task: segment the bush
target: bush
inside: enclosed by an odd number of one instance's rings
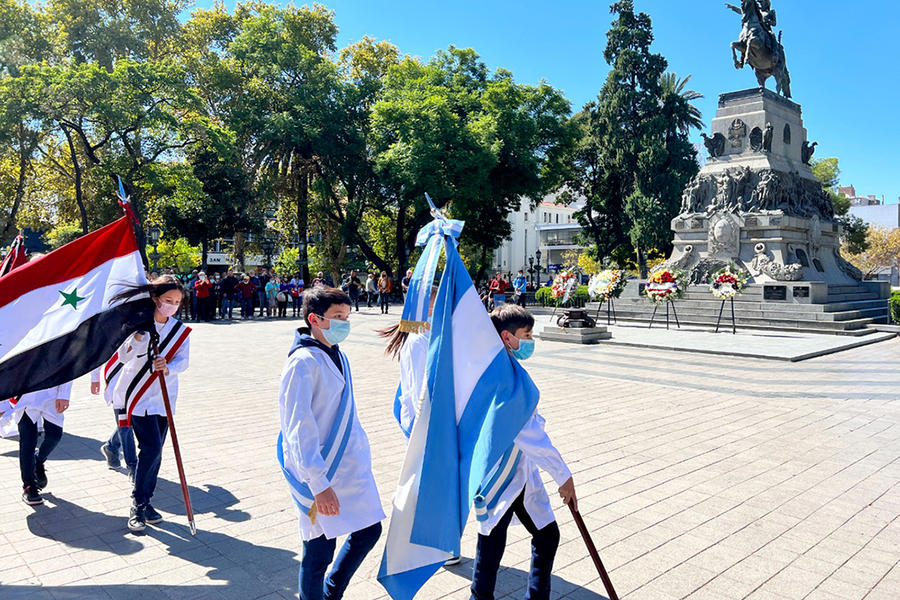
[[[567,303],[559,306],[572,307],[583,307],[589,299],[588,289],[586,285],[581,285],[576,288],[575,292]],[[535,292],[535,301],[543,306],[556,306],[556,301],[552,296],[552,291],[551,287],[542,287]]]
[[[895,323],[900,324],[900,291],[895,291],[891,293],[890,304],[890,312],[892,319]]]

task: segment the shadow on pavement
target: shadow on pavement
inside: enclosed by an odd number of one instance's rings
[[[496,597],[505,597],[511,593],[514,597],[522,597],[527,589],[529,572],[511,567],[501,567],[498,574],[495,592]],[[554,574],[551,581],[552,598],[564,598],[568,600],[609,600],[605,595],[574,584]],[[471,581],[474,559],[464,557],[460,564],[443,568],[465,579]],[[602,583],[597,579],[596,585],[602,587]]]
[[[53,451],[48,460],[48,464],[57,461],[80,460],[86,459],[100,461],[106,460],[101,454],[99,448],[105,440],[102,441],[70,433],[64,430],[63,436],[58,445]],[[0,456],[7,457],[18,457],[18,438],[3,439],[4,446],[11,448]],[[110,428],[111,433],[114,426],[111,421]],[[38,446],[43,438],[38,439]]]

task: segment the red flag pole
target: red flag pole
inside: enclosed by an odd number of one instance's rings
[[[609,596],[609,600],[619,600],[608,574],[603,565],[595,545],[580,513],[569,503],[568,505],[572,513],[573,517],[585,543],[596,568]]]
[[[159,378],[160,386],[165,408],[168,425],[170,431],[173,448],[185,504],[186,512],[189,523],[191,534],[196,536],[197,531],[190,496],[189,489],[187,484],[177,437],[173,415],[164,374],[160,371]],[[159,352],[158,345],[154,344],[154,354],[159,357]]]

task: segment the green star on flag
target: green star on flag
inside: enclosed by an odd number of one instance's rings
[[[72,292],[68,294],[61,290],[59,291],[61,295],[65,298],[61,306],[71,305],[73,309],[77,309],[77,303],[85,299],[85,297],[81,297],[77,295],[77,288]]]

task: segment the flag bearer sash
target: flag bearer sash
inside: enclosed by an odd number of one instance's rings
[[[523,452],[513,444],[506,452],[476,492],[473,503],[478,521],[486,521],[502,495],[514,478]]]
[[[120,361],[118,352],[116,352],[107,362],[104,366],[103,371],[103,379],[105,386],[104,398],[109,406],[113,406],[115,402],[114,395],[115,388],[118,378],[122,371],[124,363]]]
[[[345,356],[341,353],[341,361],[345,382],[336,418],[321,448],[321,455],[327,468],[326,477],[331,481],[338,469],[348,444],[353,426],[353,415],[355,411],[355,400],[353,394],[352,378],[349,364]],[[308,485],[300,481],[286,468],[284,458],[283,435],[280,431],[277,441],[276,455],[284,476],[289,486],[292,497],[298,508],[314,522],[316,513],[314,509],[315,498]]]
[[[148,350],[147,359],[142,367],[138,369],[130,381],[118,382],[113,407],[126,409],[119,417],[119,425],[123,427],[131,425],[132,414],[138,404],[147,391],[159,378],[161,372],[152,370],[152,362]],[[159,343],[159,353],[167,359],[170,363],[193,329],[177,320],[175,325]],[[123,387],[125,391],[120,391]],[[148,335],[145,331],[144,335]]]

